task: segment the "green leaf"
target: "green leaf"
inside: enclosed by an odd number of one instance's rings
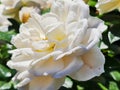
[[[11,50],[12,49],[12,45],[8,44],[4,44],[0,46],[0,60],[1,58],[0,63],[3,62],[7,61],[5,60],[9,58],[10,54],[9,55],[8,50]]]
[[[72,80],[70,78],[66,77],[65,82],[63,86],[67,88],[71,88],[73,84]]]
[[[120,81],[120,72],[116,71],[112,71],[111,73],[110,71],[110,74],[114,80],[119,81]]]
[[[108,47],[108,45],[107,45],[102,41],[98,43],[100,44],[98,45],[100,49],[107,49]]]
[[[109,13],[107,13],[103,15],[102,16],[101,18],[106,22],[108,22],[112,24],[120,24],[119,20],[120,22],[120,17],[119,12],[113,11]]]
[[[11,88],[12,87],[12,83],[10,82],[0,81],[0,90],[7,90]]]
[[[109,31],[111,32],[113,36],[118,37],[120,38],[120,23],[118,24],[114,24],[109,27]]]
[[[114,43],[116,41],[120,40],[120,37],[114,35],[110,32],[108,32],[108,36],[110,43]]]
[[[42,9],[41,14],[46,14],[44,13],[50,12],[50,8],[46,8],[48,9]]]
[[[77,86],[77,90],[84,90],[84,88],[78,85]]]
[[[110,57],[114,57],[114,53],[115,55],[114,51],[113,51],[109,49],[110,50],[107,50],[109,58]]]
[[[9,31],[7,32],[0,32],[0,40],[2,40],[10,42],[12,36],[16,34],[15,33],[14,31]]]
[[[115,44],[111,44],[110,48],[114,53],[115,55],[119,55],[120,53],[120,46],[114,43]]]
[[[10,71],[7,67],[6,67],[0,64],[0,78],[12,77],[10,76],[12,75]]]
[[[109,85],[109,90],[119,90],[119,89],[116,82],[111,81]]]
[[[96,0],[89,0],[88,5],[94,7],[96,4]]]
[[[103,84],[99,83],[98,84],[102,90],[108,90]]]

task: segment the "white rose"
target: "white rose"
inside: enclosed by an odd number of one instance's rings
[[[98,4],[97,2],[96,7],[100,13],[101,14],[109,12],[113,10],[118,9],[120,12],[120,0],[98,0]]]
[[[13,37],[12,41],[11,41],[13,45],[15,45],[17,49],[11,51],[12,55],[12,56],[11,60],[7,63],[9,67],[10,67],[17,70],[19,72],[15,75],[14,80],[20,80],[20,84],[19,82],[17,86],[21,89],[30,90],[56,90],[63,84],[65,76],[68,75],[74,79],[82,81],[88,80],[94,77],[99,75],[104,72],[104,66],[105,60],[103,55],[99,49],[96,45],[101,37],[101,33],[108,27],[105,26],[103,21],[97,18],[93,17],[89,15],[89,9],[88,7],[83,1],[79,0],[58,0],[54,2],[53,3],[50,13],[45,14],[41,16],[36,13],[32,14],[30,19],[26,23],[21,25],[20,29],[20,33],[14,37]]]

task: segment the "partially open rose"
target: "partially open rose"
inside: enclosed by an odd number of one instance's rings
[[[118,9],[120,12],[120,0],[98,0],[98,4],[97,2],[96,6],[98,10],[101,14],[109,12],[113,10]]]
[[[9,67],[10,67],[17,70],[19,72],[15,75],[14,80],[20,80],[20,84],[19,82],[17,86],[21,89],[30,90],[58,90],[59,87],[63,84],[65,76],[68,75],[74,79],[82,81],[88,80],[94,77],[99,75],[104,72],[104,66],[105,60],[103,55],[99,49],[96,45],[101,37],[101,34],[106,28],[103,21],[97,18],[93,17],[89,15],[89,9],[87,5],[81,0],[58,0],[53,3],[53,4],[50,12],[45,14],[41,16],[39,14],[35,13],[31,15],[31,17],[27,23],[21,25],[19,34],[12,38],[12,43],[17,49],[11,51],[12,55],[12,56],[11,60],[7,63]]]
[[[12,24],[8,21],[7,17],[6,17],[3,15],[2,14],[4,7],[3,5],[0,5],[0,31],[4,32],[8,31],[8,27]]]

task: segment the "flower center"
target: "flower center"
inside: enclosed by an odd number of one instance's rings
[[[52,52],[54,50],[55,44],[56,43],[50,42],[42,41],[40,42],[34,43],[33,46],[36,52]]]
[[[22,21],[23,23],[27,22],[30,17],[30,13],[24,13],[22,16],[21,22]]]

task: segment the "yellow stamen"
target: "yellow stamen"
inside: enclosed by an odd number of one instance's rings
[[[23,23],[27,22],[30,17],[30,13],[24,13],[22,16],[22,21]]]

